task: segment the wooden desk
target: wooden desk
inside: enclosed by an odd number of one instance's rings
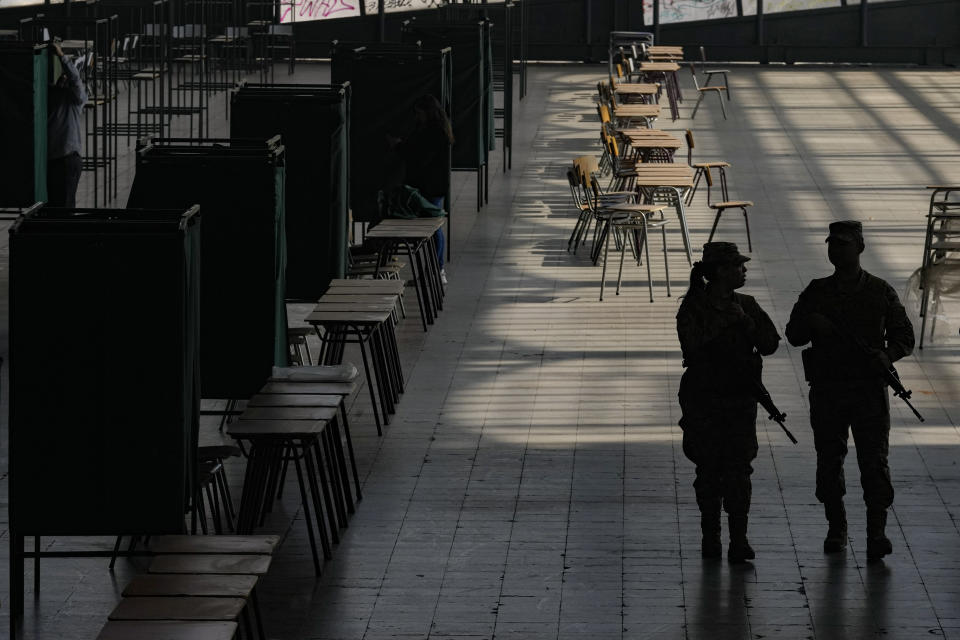
[[[659,105],[645,104],[629,104],[627,105],[619,105],[613,108],[613,117],[615,121],[623,122],[624,121],[643,120],[647,127],[652,127],[653,121],[660,116],[661,108]]]
[[[683,204],[683,195],[693,187],[694,170],[686,164],[662,163],[638,164],[635,169],[634,186],[640,192],[647,203],[654,204],[669,204],[675,208],[679,221],[681,234],[689,263],[692,264],[692,249]]]
[[[416,291],[424,331],[434,322],[434,318],[443,307],[444,290],[440,277],[440,269],[432,237],[444,224],[444,218],[388,219],[382,221],[366,233],[366,238],[383,241],[384,251],[392,255],[401,247],[408,256]]]
[[[651,83],[621,83],[616,86],[615,92],[619,94],[630,95],[649,95],[657,93],[658,89],[658,85]]]
[[[634,153],[635,158],[639,158],[645,163],[656,163],[661,164],[672,163],[675,152],[682,146],[682,142],[674,136],[665,132],[653,130],[631,130],[627,132],[621,132],[627,140]]]
[[[679,118],[678,102],[682,102],[682,95],[680,91],[677,73],[681,66],[675,62],[641,62],[637,71],[649,80],[660,78],[664,83],[671,110],[672,119],[675,120]]]

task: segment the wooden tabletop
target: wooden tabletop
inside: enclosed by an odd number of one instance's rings
[[[298,419],[282,420],[269,420],[238,420],[229,424],[226,429],[227,434],[235,439],[248,440],[313,437],[323,433],[328,421],[324,420],[315,421]],[[151,572],[160,573],[205,573],[201,571],[174,571],[170,570],[154,571],[151,564]],[[173,557],[185,557],[183,556],[158,556],[158,559]],[[248,571],[237,571],[237,573],[252,573]],[[221,573],[230,573],[223,570]],[[246,556],[250,557],[261,557],[259,556]]]
[[[647,83],[619,83],[614,91],[621,94],[632,94],[651,95],[656,93],[658,89],[657,84]]]
[[[145,574],[136,576],[122,591],[122,597],[145,597],[149,596],[160,597],[224,597],[247,598],[259,579],[252,575],[200,575],[178,574]],[[209,537],[207,536],[191,536],[195,537]]]
[[[622,132],[632,146],[636,147],[649,146],[657,146],[667,148],[680,148],[683,144],[681,140],[670,134],[665,132],[651,133],[645,133],[634,130],[627,132]]]
[[[614,108],[614,117],[652,117],[659,116],[661,108],[659,105],[635,104],[621,105]]]
[[[226,535],[208,536],[186,535],[162,535],[150,537],[148,547],[151,552],[159,554],[219,553],[242,554],[272,554],[279,542],[279,536],[273,535]]]
[[[398,299],[398,295],[394,294],[356,293],[362,289],[354,289],[347,287],[329,289],[322,297],[321,300],[335,300],[341,298],[347,298],[358,302],[375,303],[390,303],[395,304]]]
[[[332,420],[337,414],[339,408],[327,406],[281,406],[261,407],[253,406],[246,409],[240,417],[240,425],[246,420],[262,421],[260,420],[271,421],[275,420],[284,421],[292,420],[301,421],[325,421]]]
[[[400,219],[392,219],[384,220],[367,232],[365,236],[382,238],[389,237],[412,237],[426,233],[431,235],[444,225],[444,217],[432,218]]]
[[[647,53],[676,53],[683,54],[683,46],[665,45],[652,45],[647,48]]]
[[[356,386],[354,382],[298,382],[280,381],[270,380],[260,390],[260,394],[296,394],[349,395],[355,390]]]
[[[650,72],[677,72],[680,68],[679,64],[672,62],[641,62],[639,66],[639,71]]]
[[[270,555],[239,555],[220,554],[216,555],[165,555],[156,557],[151,563],[148,569],[149,573],[190,574],[265,575],[269,569],[272,559]]]
[[[96,640],[128,640],[133,637],[139,640],[230,640],[235,637],[237,630],[237,622],[196,622],[174,621],[110,621],[102,628]]]
[[[305,318],[305,321],[311,324],[378,324],[386,321],[392,313],[392,309],[389,311],[359,311],[355,312],[345,311],[314,311]]]
[[[367,311],[371,312],[384,311],[392,311],[396,305],[396,301],[392,300],[387,302],[364,302],[352,300],[350,296],[324,296],[317,304],[314,310],[319,311],[331,312],[336,311]]]
[[[362,279],[333,279],[330,284],[331,289],[338,286],[357,287],[361,287],[376,292],[382,292],[380,291],[401,293],[404,288],[404,282],[400,280]]]
[[[109,615],[109,620],[133,620],[137,621],[152,620],[214,621],[235,621],[246,605],[246,600],[242,598],[199,597],[195,598],[163,597],[139,597],[123,599]]]
[[[248,402],[247,407],[338,407],[342,400],[343,396],[334,394],[259,394],[252,397]]]

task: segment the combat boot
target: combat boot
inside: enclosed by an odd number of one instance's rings
[[[844,504],[841,499],[840,501],[824,503],[825,512],[826,518],[829,524],[828,531],[823,543],[823,551],[826,553],[833,553],[842,551],[846,548],[848,534],[846,516]]]
[[[701,557],[706,559],[709,558],[722,558],[721,525],[719,510],[701,512],[701,528],[702,534]]]
[[[892,553],[892,546],[891,541],[885,536],[885,527],[887,520],[887,511],[884,509],[874,509],[868,508],[867,513],[867,557],[868,561],[873,561],[878,560],[887,555]]]
[[[730,541],[728,548],[728,561],[732,563],[738,563],[754,559],[755,555],[754,551],[749,544],[746,535],[748,518],[746,514],[742,514],[738,515],[728,514],[728,522]]]

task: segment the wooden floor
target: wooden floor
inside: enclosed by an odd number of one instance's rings
[[[475,214],[473,174],[457,174],[447,303],[436,324],[424,335],[411,297],[399,340],[408,385],[392,424],[377,438],[365,388],[352,401],[352,425],[366,495],[321,579],[315,579],[292,485],[265,530],[286,535],[261,592],[269,638],[331,640],[434,639],[827,639],[960,637],[960,394],[957,340],[942,340],[897,365],[927,421],[921,425],[893,398],[890,464],[897,494],[888,529],[895,551],[884,563],[866,564],[864,516],[853,449],[846,464],[852,545],[844,555],[825,557],[820,548],[826,525],[814,494],[814,453],[799,351],[784,344],[765,364],[766,383],[801,443],[792,446],[776,425],[760,418],[750,537],[758,558],[743,567],[701,560],[692,466],[681,453],[676,394],[682,366],[674,319],[689,271],[675,225],[668,238],[673,298],[666,297],[662,254],[652,253],[656,302],[648,302],[645,269],[627,261],[624,291],[598,302],[600,267],[590,264],[588,246],[573,255],[565,250],[575,217],[564,172],[574,156],[600,151],[593,90],[607,68],[587,65],[532,66],[527,98],[517,106],[512,172],[502,173],[500,150],[493,154],[489,204]],[[782,331],[792,305],[809,279],[830,273],[824,241],[829,221],[852,218],[864,223],[864,268],[889,281],[902,296],[921,256],[928,183],[957,182],[960,161],[960,74],[945,69],[796,66],[735,68],[726,121],[710,95],[692,122],[692,82],[676,123],[661,117],[658,128],[696,134],[695,159],[731,162],[731,197],[752,200],[753,251],[744,291],[756,297]],[[34,605],[29,572],[25,638],[93,639],[127,581],[146,567],[142,560],[120,562],[112,575],[101,560],[45,560],[41,593]],[[713,218],[702,191],[687,212],[695,249],[705,242]],[[723,219],[716,238],[747,245],[741,217]],[[328,67],[299,65],[293,82],[324,81]],[[0,509],[0,559],[6,576],[6,508]],[[43,547],[110,545],[112,541],[50,540]],[[7,234],[2,235],[0,286],[7,288]],[[0,629],[6,629],[8,588],[0,582]],[[128,155],[121,162],[121,205],[132,168]],[[229,465],[234,491],[239,497],[242,463]],[[203,442],[219,440],[213,419],[204,424]],[[212,114],[215,136],[227,131],[220,109]],[[958,317],[943,319],[943,334],[956,336]],[[0,331],[6,332],[6,296],[0,296]],[[3,420],[3,468],[7,467],[6,424]],[[149,335],[137,351],[149,358]],[[310,308],[293,308],[291,322]]]

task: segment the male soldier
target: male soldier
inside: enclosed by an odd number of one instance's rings
[[[803,351],[804,372],[810,385],[810,412],[817,458],[816,497],[824,505],[829,527],[823,546],[826,553],[842,551],[847,545],[847,526],[843,497],[845,493],[843,466],[847,450],[848,428],[852,429],[867,512],[867,559],[876,560],[892,552],[892,546],[884,531],[889,507],[894,497],[887,460],[889,447],[889,401],[883,374],[897,360],[911,353],[914,345],[913,328],[897,295],[888,283],[862,270],[859,255],[865,250],[861,222],[841,221],[829,225],[828,256],[835,269],[832,276],[813,280],[801,294],[791,313],[786,329],[787,340],[796,347],[812,342],[812,347]]]

